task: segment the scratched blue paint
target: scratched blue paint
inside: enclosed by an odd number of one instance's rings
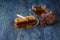
[[[60,40],[60,0],[0,0],[0,40]],[[14,29],[13,26],[14,28],[13,23],[14,18],[18,17],[15,15],[18,13],[24,16],[29,15],[29,13],[31,13],[29,10],[33,4],[40,5],[41,4],[45,4],[47,7],[47,9],[55,10],[54,11],[57,17],[58,22],[53,25],[48,26],[44,27],[40,27],[38,24],[36,27],[28,29],[20,30]]]

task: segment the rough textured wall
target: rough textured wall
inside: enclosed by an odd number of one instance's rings
[[[60,18],[60,7],[59,9],[60,5],[60,0],[0,0],[0,40],[60,40],[60,20],[59,22]],[[55,25],[51,25],[46,27],[40,27],[39,25],[34,28],[23,30],[18,30],[13,28],[14,26],[13,25],[13,21],[16,16],[17,12],[18,13],[24,16],[27,15],[29,15],[30,12],[29,11],[30,7],[31,9],[32,4],[37,4],[35,5],[44,4],[47,6],[47,9],[55,10],[54,11],[57,17],[58,21]]]

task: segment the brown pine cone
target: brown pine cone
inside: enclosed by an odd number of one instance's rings
[[[56,20],[56,18],[54,14],[50,11],[50,13],[49,11],[46,15],[46,19],[44,20],[46,20],[46,24],[53,24]]]
[[[43,26],[47,25],[48,24],[49,25],[55,23],[56,19],[56,17],[51,10],[50,12],[48,12],[45,14],[43,14],[41,15],[39,21],[40,19],[40,25]]]

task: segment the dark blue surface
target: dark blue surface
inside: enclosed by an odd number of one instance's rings
[[[0,40],[60,40],[60,0],[0,0]],[[56,24],[44,27],[37,26],[34,28],[22,30],[18,30],[13,28],[14,26],[13,25],[13,21],[15,17],[16,19],[16,14],[18,13],[24,16],[27,15],[29,15],[30,11],[29,13],[29,10],[33,4],[37,4],[37,5],[41,4],[45,4],[47,7],[47,9],[55,10],[54,11],[57,17],[58,22]]]

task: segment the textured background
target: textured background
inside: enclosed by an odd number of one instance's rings
[[[60,0],[0,0],[0,40],[60,40]],[[47,7],[47,9],[55,10],[54,11],[57,17],[58,22],[56,24],[45,27],[40,27],[39,25],[34,28],[23,30],[18,30],[13,28],[14,26],[13,25],[13,21],[15,17],[16,19],[16,14],[18,13],[24,16],[27,15],[29,15],[30,11],[29,13],[29,10],[33,4],[37,4],[37,5],[41,4],[45,4]]]

